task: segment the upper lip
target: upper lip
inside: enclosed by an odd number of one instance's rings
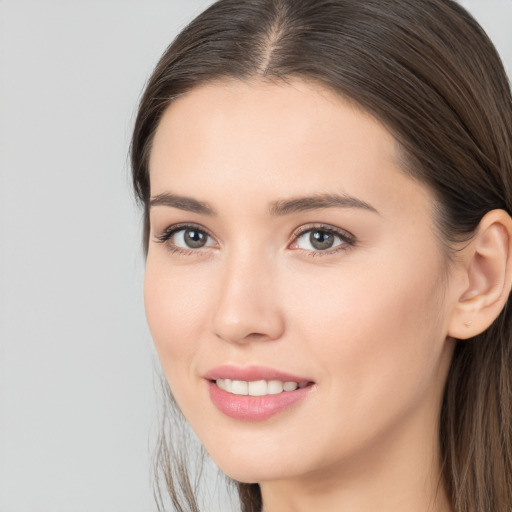
[[[284,382],[313,382],[309,378],[295,375],[272,368],[259,366],[245,366],[224,365],[213,368],[204,374],[204,378],[208,380],[226,379],[246,381],[271,380],[276,380]]]

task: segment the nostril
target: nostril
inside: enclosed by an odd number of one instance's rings
[[[263,338],[267,338],[268,336],[262,333],[258,333],[254,332],[256,333],[251,333],[247,336],[245,337],[248,338],[258,340]]]

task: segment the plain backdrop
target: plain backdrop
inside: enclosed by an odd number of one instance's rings
[[[145,322],[142,299],[143,262],[140,239],[140,216],[131,193],[127,160],[128,145],[136,104],[144,83],[161,53],[179,30],[210,1],[197,0],[0,0],[0,512],[153,512],[149,464],[156,423],[155,376],[158,368]],[[472,11],[496,43],[510,73],[512,64],[512,0],[468,0],[460,2]]]

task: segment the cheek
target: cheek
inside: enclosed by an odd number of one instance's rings
[[[196,272],[184,272],[180,269],[169,268],[168,262],[151,260],[148,255],[144,284],[144,298],[146,315],[150,331],[161,362],[162,367],[169,383],[172,388],[183,379],[184,374],[191,370],[191,362],[200,345],[201,335],[210,305],[207,301],[207,292],[208,282]]]
[[[337,270],[331,269],[324,277],[316,275],[314,280],[296,280],[292,291],[297,329],[301,333],[310,352],[315,354],[318,364],[337,396],[344,397],[351,394],[372,401],[386,400],[386,395],[419,392],[425,390],[435,372],[444,344],[443,302],[440,295],[444,285],[440,282],[440,259],[433,256],[419,272],[416,264],[407,263],[415,260],[404,256],[394,255],[388,259],[382,258],[380,265],[361,265],[355,273],[351,264]]]

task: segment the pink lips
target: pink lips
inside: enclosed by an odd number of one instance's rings
[[[310,379],[286,373],[269,368],[252,366],[248,367],[223,366],[212,369],[203,376],[208,382],[209,394],[213,403],[221,412],[229,417],[242,420],[255,421],[265,420],[304,399],[310,392],[312,388],[312,383]],[[247,381],[270,380],[278,380],[284,382],[309,382],[308,386],[291,391],[284,391],[278,394],[262,396],[236,395],[220,389],[214,382],[218,379],[226,379]]]

